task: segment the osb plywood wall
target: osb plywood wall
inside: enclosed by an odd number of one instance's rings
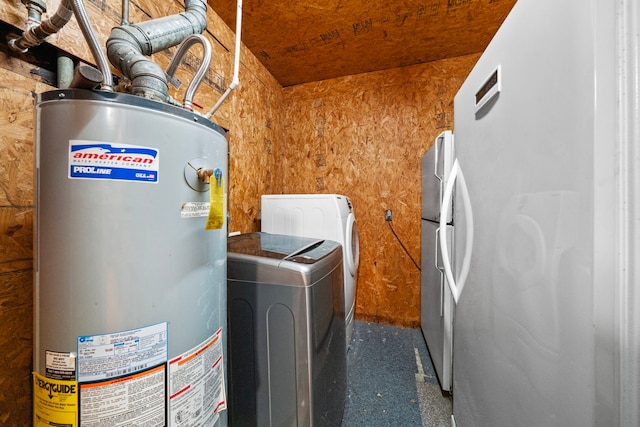
[[[0,416],[0,425],[24,427],[31,424],[31,386],[33,319],[32,291],[33,283],[33,240],[34,182],[33,178],[34,128],[33,94],[55,88],[42,82],[37,66],[0,52],[0,206],[0,325]],[[250,231],[256,230],[256,210],[263,192],[280,191],[273,169],[278,167],[275,159],[280,156],[278,136],[282,134],[280,111],[282,100],[281,87],[248,50],[242,48],[240,84],[212,119],[228,130],[230,157],[230,214],[235,230]],[[207,112],[231,82],[233,62],[234,34],[210,9],[208,15],[209,24],[205,36],[211,41],[214,59],[207,75],[197,92],[194,101],[202,106],[201,112]],[[97,37],[103,47],[112,27],[121,23],[121,0],[86,0],[85,4]],[[51,44],[88,63],[95,63],[74,18],[62,31],[48,40]],[[130,4],[130,21],[134,23],[153,18],[171,15],[185,10],[182,1],[141,0]],[[171,89],[170,94],[176,99],[183,100],[184,88],[199,65],[200,51],[197,45],[186,56],[177,74],[184,84],[181,91]],[[26,10],[19,0],[5,0],[0,10],[0,20],[20,29],[24,28]],[[175,49],[154,55],[155,61],[165,69]],[[46,5],[51,12],[57,9],[59,1],[49,0]],[[8,52],[4,45],[1,52]]]
[[[47,90],[46,86],[32,79],[6,69],[27,70],[25,64],[0,55],[0,149],[0,322],[3,326],[0,331],[0,424],[11,426],[30,425],[31,391],[30,379],[33,329],[32,291],[33,275],[32,267],[33,253],[33,140],[32,136],[33,122],[32,99],[31,92]]]
[[[359,75],[285,88],[285,145],[281,171],[284,193],[337,193],[349,196],[353,204],[360,235],[360,262],[356,303],[356,318],[413,327],[419,327],[420,311],[420,272],[394,235],[384,217],[384,210],[392,209],[392,226],[411,256],[420,266],[420,248],[421,158],[441,131],[453,128],[453,97],[479,56],[471,55],[427,64]]]

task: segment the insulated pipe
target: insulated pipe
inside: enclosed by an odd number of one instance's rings
[[[179,44],[190,35],[202,33],[206,29],[207,23],[206,13],[207,7],[206,0],[185,0],[185,12],[167,17],[159,18],[133,25],[116,27],[112,30],[111,35],[107,42],[107,54],[110,61],[121,73],[132,81],[132,90],[133,94],[166,102],[168,98],[168,89],[167,80],[163,70],[146,56]]]
[[[204,115],[208,120],[213,115],[234,89],[238,86],[239,82],[240,50],[241,44],[241,34],[242,12],[242,0],[237,0],[236,27],[235,53],[234,60],[234,69],[232,81],[230,85],[221,97],[212,108],[212,109]]]
[[[193,110],[192,103],[195,93],[201,82],[206,74],[211,62],[211,56],[212,49],[208,40],[202,34],[196,34],[186,38],[179,46],[166,71],[166,75],[170,80],[173,76],[184,55],[194,44],[199,43],[203,46],[203,54],[201,64],[198,69],[187,88],[183,103],[183,108],[191,111]]]
[[[54,14],[48,19],[41,23],[42,14],[46,13],[46,5],[44,1],[38,0],[24,0],[23,3],[27,7],[28,13],[28,17],[25,30],[21,36],[7,41],[10,48],[21,53],[26,53],[29,48],[39,45],[50,35],[56,33],[67,24],[73,15],[71,0],[63,0]]]

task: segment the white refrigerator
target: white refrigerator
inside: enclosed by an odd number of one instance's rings
[[[640,344],[638,250],[640,239],[638,107],[638,0],[519,0],[455,97],[454,126],[456,159],[445,190],[440,235],[453,198],[455,231],[452,256],[446,238],[439,241],[448,284],[456,304],[453,333],[453,426],[463,427],[639,426]]]
[[[452,356],[454,304],[445,276],[440,253],[439,236],[442,198],[454,159],[454,144],[452,131],[448,130],[438,135],[431,147],[423,157],[421,165],[421,277],[421,329],[442,390],[447,392],[451,391],[453,362]],[[449,251],[451,256],[452,241],[454,228],[452,211],[450,208],[445,223]]]

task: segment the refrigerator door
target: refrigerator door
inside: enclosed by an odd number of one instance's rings
[[[431,221],[422,220],[421,287],[421,327],[441,388],[445,391],[451,391],[452,373],[452,334],[454,310],[451,294],[447,285],[442,268],[442,259],[439,248],[439,224]],[[448,239],[450,243],[453,236],[453,226],[445,226]]]
[[[440,220],[440,211],[443,193],[454,159],[454,150],[453,135],[451,131],[443,131],[435,140],[432,146],[422,159],[422,219],[439,222]],[[452,208],[446,222],[449,224],[452,222]]]
[[[615,272],[606,264],[613,249],[611,227],[607,222],[594,222],[608,208],[603,200],[609,197],[600,186],[612,179],[614,161],[606,149],[608,141],[595,137],[605,129],[611,129],[615,85],[606,61],[614,50],[614,2],[530,0],[519,0],[455,97],[456,157],[464,174],[473,211],[474,234],[468,278],[455,310],[453,404],[456,427],[567,426],[615,425],[597,422],[614,392],[608,388],[613,368],[606,357],[597,358],[594,326],[614,316],[596,296],[610,298],[611,280],[598,281],[594,275],[600,271]],[[455,192],[455,261],[459,270],[466,248],[465,212],[460,191]]]

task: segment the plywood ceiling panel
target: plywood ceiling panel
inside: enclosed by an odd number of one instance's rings
[[[283,86],[287,86],[373,71],[406,66],[475,53],[483,51],[517,0],[302,0],[298,1],[244,0],[242,39],[245,44]],[[208,0],[208,4],[231,28],[235,30],[236,0]]]

